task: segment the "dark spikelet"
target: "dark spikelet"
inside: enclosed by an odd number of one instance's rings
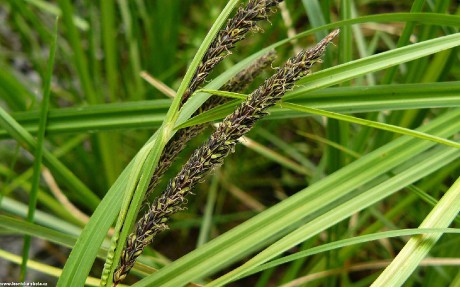
[[[209,125],[203,124],[182,129],[177,132],[173,138],[166,146],[155,171],[152,177],[145,196],[147,197],[152,193],[162,176],[172,163],[177,156],[185,147],[188,141],[199,134]],[[236,92],[242,91],[264,70],[272,63],[276,55],[274,51],[271,51],[258,59],[251,65],[240,72],[227,82],[221,89],[225,91]],[[227,101],[228,99],[224,97],[215,96],[211,96],[194,115],[207,111]]]
[[[234,48],[236,43],[244,39],[248,32],[260,30],[257,26],[257,22],[267,19],[273,7],[274,7],[283,0],[250,0],[246,6],[241,6],[236,13],[235,16],[228,20],[225,28],[221,30],[211,44],[204,56],[201,63],[195,73],[186,92],[184,93],[181,104],[185,103],[188,99],[204,81],[214,67],[226,57],[231,54],[230,50]]]
[[[248,32],[259,30],[257,26],[257,22],[267,19],[273,8],[284,0],[250,0],[246,6],[241,6],[233,17],[229,19],[225,27],[217,35],[206,52],[190,83],[181,100],[182,106],[196,90],[205,80],[214,67],[226,57],[231,54],[230,50],[234,47],[236,43],[244,39]],[[188,141],[203,131],[204,127],[194,127],[183,131],[179,131],[165,148],[161,157],[158,165],[152,176],[146,195],[147,196],[152,192],[164,173],[169,167],[174,159],[183,149]],[[205,104],[201,111],[205,108],[209,109],[220,104],[221,100],[214,99],[206,104],[214,104],[208,107]],[[233,81],[236,83],[246,83],[252,77],[241,77],[241,79]],[[224,87],[223,90],[234,91],[242,91],[240,90],[229,90]]]
[[[177,156],[185,147],[188,141],[203,131],[208,125],[204,124],[190,127],[179,130],[170,142],[166,146],[151,180],[145,196],[147,196],[153,192],[161,177]],[[221,89],[226,91],[237,92],[243,91],[260,73],[272,64],[276,56],[275,51],[271,51],[258,59],[251,65],[237,74],[224,85]],[[126,248],[122,252],[120,263],[114,275],[114,281],[115,285],[124,280],[130,270],[134,264],[135,260],[143,250],[138,248],[130,249]],[[155,221],[148,216],[144,218],[144,222],[152,222],[153,225],[145,226],[147,230],[141,237],[133,233],[127,238],[125,246],[138,246],[136,238],[148,239],[147,237],[152,236],[152,240],[155,234],[167,228],[164,224],[155,225]],[[211,109],[229,100],[224,97],[215,96],[211,96],[194,115]],[[149,207],[147,200],[145,207]]]
[[[241,92],[245,90],[249,84],[253,82],[256,77],[264,70],[272,64],[276,57],[276,52],[272,50],[255,61],[252,65],[238,73],[238,74],[227,82],[221,89],[222,91],[237,92]],[[225,97],[217,96],[211,96],[193,116],[195,116],[201,113],[224,103],[228,101],[229,99]]]
[[[301,52],[287,61],[273,76],[268,79],[243,102],[233,113],[226,117],[216,130],[204,144],[193,153],[182,169],[169,183],[165,192],[155,200],[145,215],[137,222],[134,233],[129,236],[122,254],[121,263],[114,276],[115,281],[123,279],[145,247],[151,243],[155,235],[167,228],[167,223],[171,215],[185,208],[186,196],[191,193],[192,188],[214,169],[222,164],[225,157],[233,151],[238,139],[249,131],[253,126],[255,122],[267,114],[266,110],[277,103],[287,91],[293,88],[295,81],[308,74],[313,64],[319,62],[328,44],[338,35],[339,31],[335,30],[326,37],[313,48]]]

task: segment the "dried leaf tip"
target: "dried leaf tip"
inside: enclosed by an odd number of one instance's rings
[[[335,29],[337,30],[334,30],[325,37],[317,44],[312,48],[306,51],[307,54],[311,54],[321,56],[324,52],[324,51],[330,42],[331,43],[340,32],[340,29]]]
[[[325,37],[321,42],[324,41],[330,42],[340,33],[340,29],[336,29],[334,30]]]

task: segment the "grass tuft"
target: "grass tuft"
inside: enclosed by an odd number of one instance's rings
[[[259,286],[458,286],[460,246],[457,190],[460,165],[460,69],[458,53],[460,42],[460,10],[455,1],[375,1],[259,0],[131,1],[7,0],[0,6],[0,256],[1,282],[45,282],[50,286]],[[335,35],[334,47],[325,48]],[[56,16],[63,21],[57,30]]]

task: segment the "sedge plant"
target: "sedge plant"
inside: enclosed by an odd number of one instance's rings
[[[460,280],[458,212],[460,153],[459,6],[455,1],[407,1],[382,3],[378,1],[258,0],[137,1],[27,1],[5,0],[0,6],[0,282],[42,281],[51,286],[259,286],[457,286]],[[333,41],[337,47],[325,48],[337,31],[341,32]],[[150,75],[153,86],[139,76]]]

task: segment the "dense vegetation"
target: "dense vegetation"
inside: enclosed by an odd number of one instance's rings
[[[460,242],[460,142],[460,9],[457,1],[404,1],[232,0],[84,1],[0,0],[0,282],[46,282],[63,286],[112,286],[112,280],[135,286],[403,286],[460,286]]]

